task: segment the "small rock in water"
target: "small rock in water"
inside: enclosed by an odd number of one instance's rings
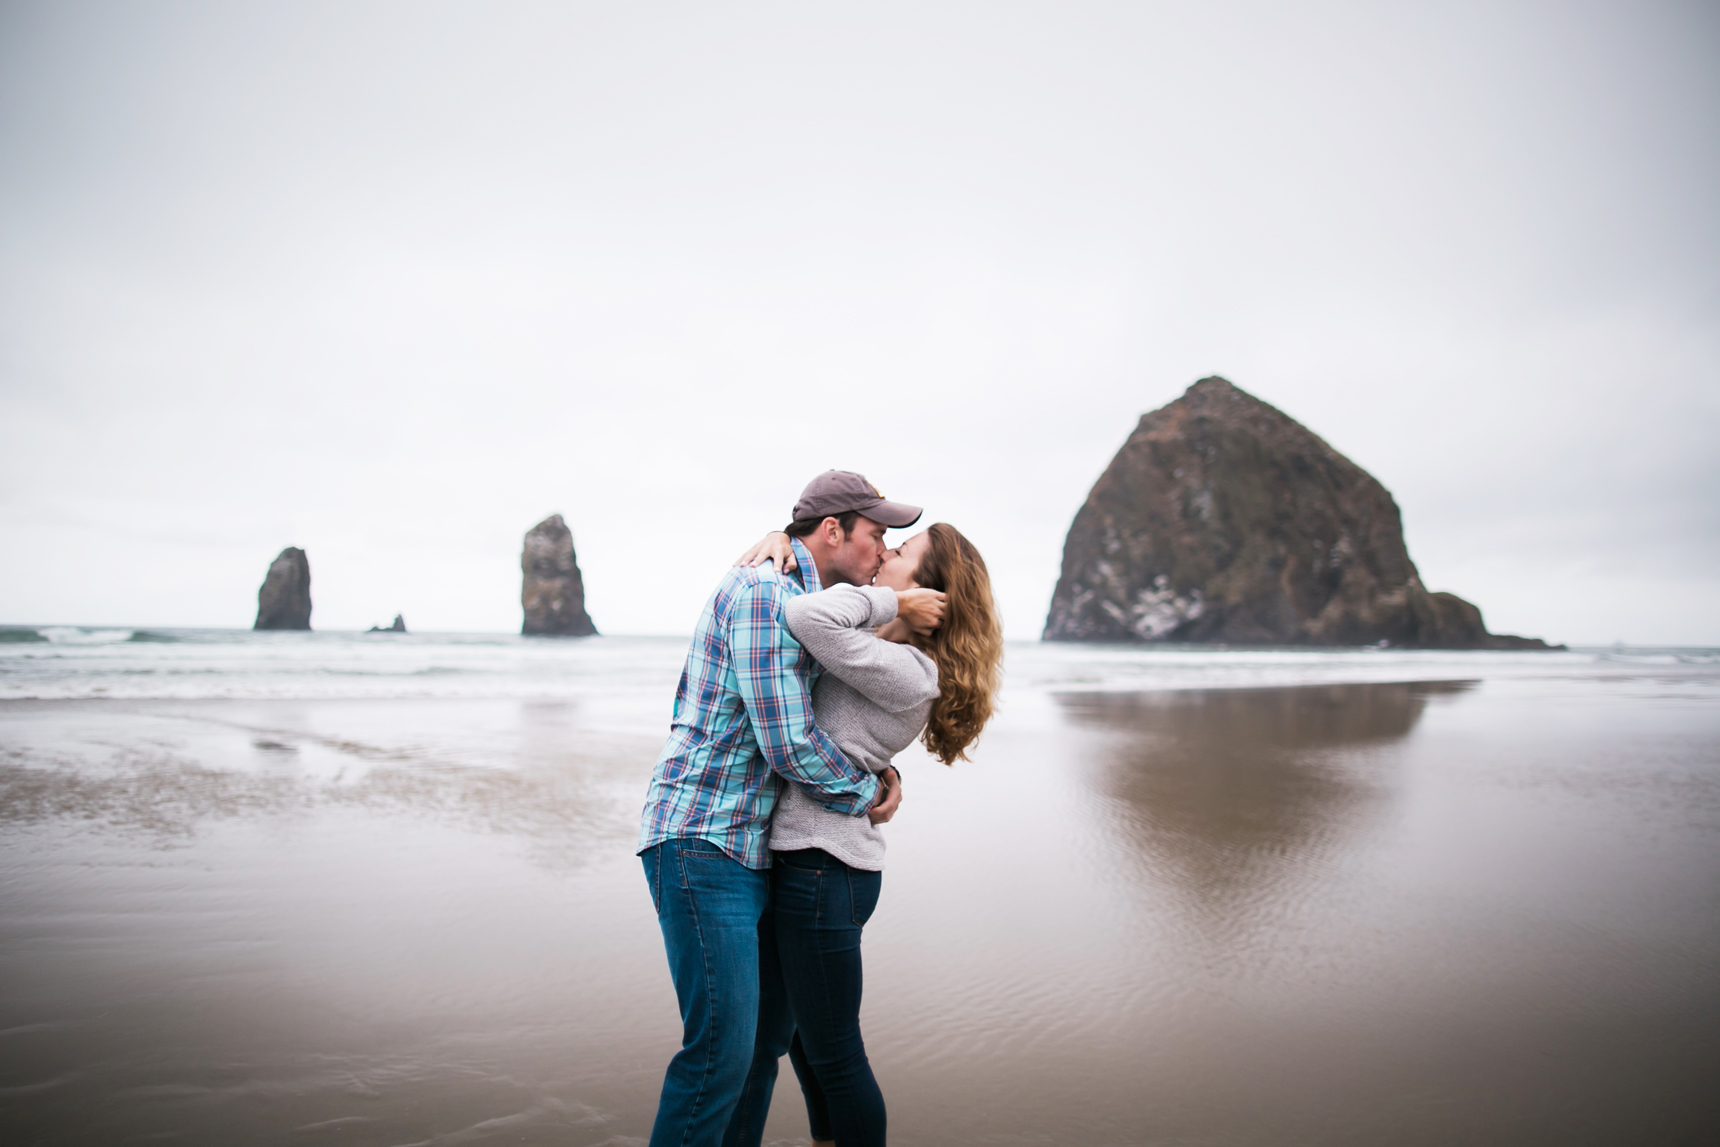
[[[524,619],[521,633],[527,635],[583,636],[596,634],[595,626],[585,611],[582,576],[577,564],[571,533],[560,515],[555,514],[541,522],[525,535],[521,564],[523,573],[522,600]]]
[[[396,614],[392,623],[389,627],[373,626],[366,633],[407,633],[407,628],[402,614]]]
[[[303,549],[288,547],[282,551],[269,567],[265,580],[259,590],[259,610],[254,626],[254,630],[310,630],[311,603],[308,559]]]

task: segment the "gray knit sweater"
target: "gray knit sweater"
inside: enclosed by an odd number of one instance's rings
[[[792,598],[784,606],[789,631],[826,669],[811,694],[815,721],[851,761],[878,774],[922,731],[939,690],[936,664],[916,647],[879,640],[871,630],[897,617],[896,591],[881,587],[842,585]],[[864,816],[856,817],[824,808],[806,789],[790,781],[772,816],[769,844],[773,852],[819,847],[856,869],[882,870],[886,845],[881,831]]]

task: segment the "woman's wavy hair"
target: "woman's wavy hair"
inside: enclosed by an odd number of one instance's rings
[[[913,642],[938,666],[940,695],[934,702],[921,743],[947,766],[966,757],[966,750],[978,736],[993,713],[994,697],[1000,685],[1003,640],[986,565],[976,548],[959,531],[946,523],[936,523],[928,529],[929,546],[921,557],[913,579],[920,585],[947,594],[946,614],[940,627],[928,636],[914,635]]]

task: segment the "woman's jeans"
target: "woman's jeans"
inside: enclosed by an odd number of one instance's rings
[[[859,1023],[862,990],[861,931],[877,905],[882,873],[852,868],[820,849],[773,853],[770,904],[759,924],[760,1007],[755,1055],[744,1090],[724,1141],[730,1147],[752,1147],[760,1142],[781,1054],[789,1054],[805,1097],[813,1140],[834,1140],[841,1147],[883,1147],[886,1133],[886,1108],[865,1053]]]
[[[703,839],[680,838],[662,842],[641,854],[664,940],[684,1027],[682,1048],[668,1066],[650,1142],[652,1147],[717,1147],[734,1117],[754,1054],[760,1001],[759,930],[769,893],[768,872],[749,870]]]

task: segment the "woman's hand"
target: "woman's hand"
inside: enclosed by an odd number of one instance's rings
[[[923,636],[933,632],[941,625],[947,605],[946,593],[926,588],[915,588],[897,592],[898,617],[891,625],[899,623],[913,632]]]
[[[757,566],[768,560],[774,562],[776,571],[781,575],[797,569],[797,564],[788,535],[780,530],[768,534],[743,554],[734,564],[738,566],[752,567]]]

